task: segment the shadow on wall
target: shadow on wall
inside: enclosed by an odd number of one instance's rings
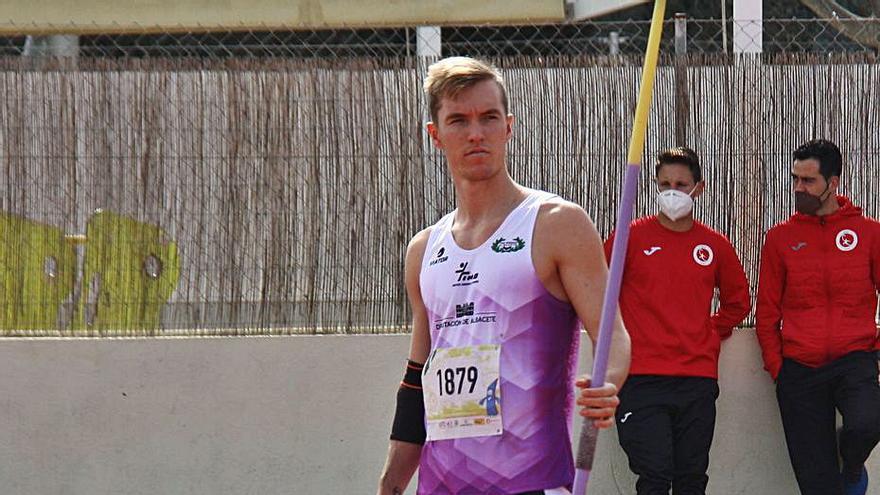
[[[179,277],[179,263],[176,243],[169,240],[162,229],[112,212],[98,209],[89,219],[85,235],[66,235],[61,229],[0,211],[0,333],[7,335],[30,335],[48,332],[68,331],[78,336],[109,329],[146,331],[158,329],[161,310],[177,285]]]

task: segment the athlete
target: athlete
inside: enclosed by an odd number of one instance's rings
[[[399,390],[389,452],[378,490],[380,495],[402,493],[418,467],[418,494],[564,494],[575,477],[570,439],[577,355],[579,318],[595,343],[607,273],[600,236],[583,209],[550,193],[529,189],[514,182],[508,172],[505,153],[515,120],[509,112],[505,84],[498,69],[475,59],[457,57],[441,60],[430,67],[424,84],[432,117],[426,128],[435,146],[445,154],[455,190],[457,208],[433,226],[418,233],[408,245],[405,266],[406,286],[413,313],[412,342],[407,370]],[[577,380],[579,413],[602,429],[613,425],[618,391],[629,367],[629,339],[618,315],[614,324],[607,382],[591,389],[589,375]]]

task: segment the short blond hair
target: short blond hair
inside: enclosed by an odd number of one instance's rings
[[[497,83],[501,91],[501,96],[505,114],[508,114],[508,103],[507,92],[504,80],[499,69],[488,62],[468,57],[447,57],[429,66],[427,75],[424,81],[424,90],[427,97],[432,120],[436,121],[443,97],[455,99],[464,90],[469,88],[482,81],[491,80]]]

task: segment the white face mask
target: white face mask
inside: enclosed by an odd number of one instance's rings
[[[662,212],[673,221],[683,218],[692,212],[694,204],[693,198],[690,196],[696,188],[696,185],[689,194],[675,189],[669,189],[659,193],[656,200]]]

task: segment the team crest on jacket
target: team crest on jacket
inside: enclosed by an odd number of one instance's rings
[[[858,235],[853,230],[847,229],[839,231],[836,237],[836,245],[839,250],[846,252],[851,251],[857,247],[858,243]]]
[[[701,244],[694,247],[693,254],[693,258],[696,263],[702,266],[709,266],[712,262],[714,258],[714,253],[710,246],[703,244]]]

